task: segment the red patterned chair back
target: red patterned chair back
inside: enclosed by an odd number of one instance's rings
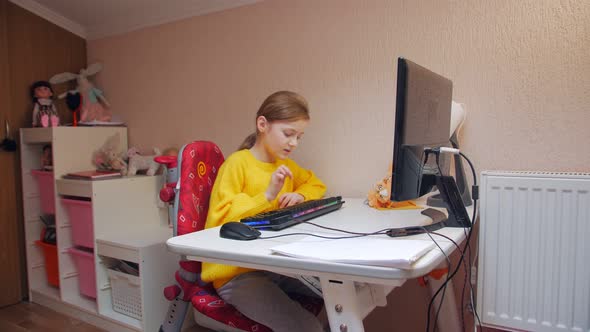
[[[179,201],[175,204],[176,216],[175,235],[181,235],[205,229],[204,228],[208,212],[210,195],[219,169],[224,160],[224,156],[217,145],[208,141],[195,141],[184,146],[179,153],[178,163],[179,171],[179,190],[175,198]]]

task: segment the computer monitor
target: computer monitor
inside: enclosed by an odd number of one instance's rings
[[[435,222],[428,226],[430,230],[446,227],[467,227],[471,226],[463,201],[454,178],[449,175],[451,155],[447,153],[428,153],[426,152],[451,146],[450,136],[452,97],[452,81],[404,58],[398,58],[398,65],[393,157],[391,201],[400,201],[416,199],[430,192],[436,186],[439,190],[443,205],[448,211],[448,216],[435,209],[426,209],[422,213],[431,217]],[[392,236],[402,236],[425,231],[421,226],[405,229],[392,229],[388,234]]]
[[[430,192],[436,184],[436,175],[449,175],[450,156],[442,153],[439,157],[438,167],[434,155],[426,159],[425,148],[450,147],[449,134],[450,130],[452,95],[452,82],[448,79],[414,63],[404,58],[399,58],[397,69],[397,88],[395,118],[393,159],[391,201],[398,201],[413,200]]]

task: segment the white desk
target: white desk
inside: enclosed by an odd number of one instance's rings
[[[311,275],[320,277],[326,309],[332,331],[364,332],[362,321],[376,306],[386,306],[386,295],[394,288],[400,286],[408,279],[424,276],[444,262],[445,258],[437,247],[418,260],[409,271],[386,267],[346,264],[324,261],[293,258],[272,254],[270,248],[282,244],[299,240],[306,236],[290,236],[266,240],[240,241],[220,238],[219,227],[171,238],[166,242],[170,251],[186,255],[191,259],[247,267],[290,275]],[[420,210],[395,210],[379,211],[364,205],[364,199],[345,199],[346,202],[341,209],[310,221],[326,226],[357,232],[372,232],[386,228],[429,224],[432,220],[420,214]],[[304,232],[335,236],[343,236],[347,234],[322,229],[308,224],[300,224],[278,232],[263,231],[263,236],[268,236],[289,233]],[[445,228],[438,231],[459,243],[465,238],[464,228]],[[435,235],[435,239],[448,256],[456,249],[451,242]],[[431,240],[426,233],[405,238]],[[374,236],[387,239],[396,240],[385,235]]]

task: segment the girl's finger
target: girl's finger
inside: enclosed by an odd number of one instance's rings
[[[284,203],[286,196],[287,195],[281,195],[279,198],[278,203],[279,201],[279,206],[281,206],[282,207]]]
[[[291,171],[287,166],[283,165],[282,165],[277,169],[279,170],[284,174],[292,178],[292,176],[293,176]]]

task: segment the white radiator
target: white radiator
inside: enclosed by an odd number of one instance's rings
[[[480,213],[478,285],[477,290],[477,308],[482,324],[512,330],[539,331],[590,331],[590,174],[582,173],[516,172],[483,171],[481,178],[481,209]]]

